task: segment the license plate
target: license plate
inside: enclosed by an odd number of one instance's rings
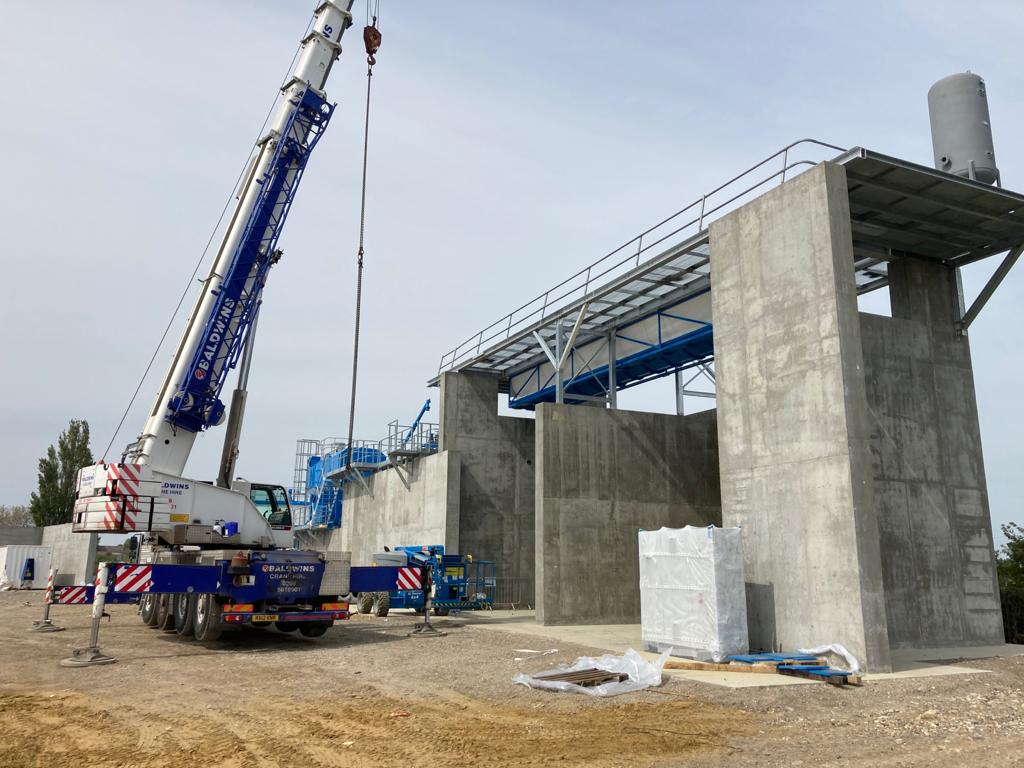
[[[250,621],[273,621],[277,620],[277,616],[268,614],[255,614],[250,617]]]

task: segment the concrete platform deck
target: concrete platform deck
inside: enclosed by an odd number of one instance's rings
[[[543,648],[539,644],[536,650],[543,651],[560,643],[571,643],[588,646],[619,654],[631,648],[652,659],[657,655],[643,651],[640,624],[574,625],[546,626],[536,623],[534,611],[497,610],[485,612],[464,612],[458,615],[473,625],[490,630],[512,632],[535,636],[546,641]],[[894,672],[867,674],[864,679],[870,683],[896,679],[950,675],[986,673],[983,669],[952,665],[961,660],[1024,655],[1024,645],[1005,644],[994,646],[957,647],[920,650],[896,649],[892,652]],[[776,675],[765,675],[742,673],[666,670],[665,674],[671,677],[732,688],[819,684],[813,681]]]

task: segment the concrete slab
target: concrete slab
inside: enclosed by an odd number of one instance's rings
[[[464,612],[458,616],[475,626],[490,630],[512,632],[534,636],[545,641],[534,646],[539,651],[558,647],[559,643],[572,643],[600,649],[611,653],[622,654],[631,647],[650,659],[657,655],[643,650],[640,624],[576,625],[543,625],[537,623],[534,611],[497,610],[484,612]],[[868,674],[864,679],[869,682],[946,675],[987,673],[982,669],[951,665],[955,661],[1024,655],[1024,645],[1005,644],[993,646],[956,647],[923,649],[897,649],[892,652],[893,672]],[[787,685],[818,685],[813,681],[776,675],[675,670],[665,670],[668,677],[732,688],[769,687]]]

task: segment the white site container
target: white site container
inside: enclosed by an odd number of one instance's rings
[[[0,570],[4,573],[6,580],[12,587],[20,589],[24,588],[45,589],[51,562],[52,552],[51,547],[35,545],[7,545],[0,548]],[[33,578],[30,582],[22,579],[26,562],[29,558],[34,559]]]
[[[642,638],[646,649],[662,652],[671,648],[674,655],[704,660],[723,661],[730,655],[748,651],[747,616],[740,528],[688,527],[680,529],[665,529],[639,532],[639,561]]]

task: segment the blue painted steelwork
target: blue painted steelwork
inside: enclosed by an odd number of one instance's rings
[[[311,456],[308,461],[307,486],[307,497],[310,510],[309,522],[305,527],[316,528],[334,528],[340,526],[345,485],[355,479],[350,475],[334,478],[330,476],[338,473],[348,465],[348,447],[329,452],[323,456]],[[357,445],[352,451],[352,463],[356,465],[367,465],[378,466],[387,463],[387,456],[380,450],[374,447]],[[357,469],[363,477],[369,477],[373,471],[369,469]]]
[[[176,426],[194,433],[216,425],[223,416],[224,406],[219,397],[228,372],[235,367],[273,260],[277,243],[310,154],[326,128],[334,107],[308,88],[295,107],[276,147],[267,174],[259,181],[260,191],[228,270],[224,276],[210,317],[177,394],[171,401],[166,419]]]
[[[711,362],[714,354],[712,325],[705,323],[698,329],[667,339],[661,333],[661,318],[698,323],[703,322],[669,313],[657,312],[647,317],[657,317],[659,325],[658,341],[652,344],[617,333],[616,339],[643,345],[645,349],[617,360],[615,375],[618,391],[704,363]],[[581,403],[573,395],[601,397],[606,395],[609,385],[609,366],[603,365],[591,369],[578,359],[578,351],[573,349],[566,364],[569,370],[564,383],[564,399],[566,403]],[[553,369],[545,380],[541,380],[543,364],[538,364],[530,376],[522,380],[520,387],[509,393],[509,407],[532,410],[540,402],[556,402],[555,375]],[[529,388],[529,394],[519,395]]]
[[[428,397],[412,424],[403,437],[403,444],[408,442],[415,433],[424,415],[430,410],[431,401]]]

